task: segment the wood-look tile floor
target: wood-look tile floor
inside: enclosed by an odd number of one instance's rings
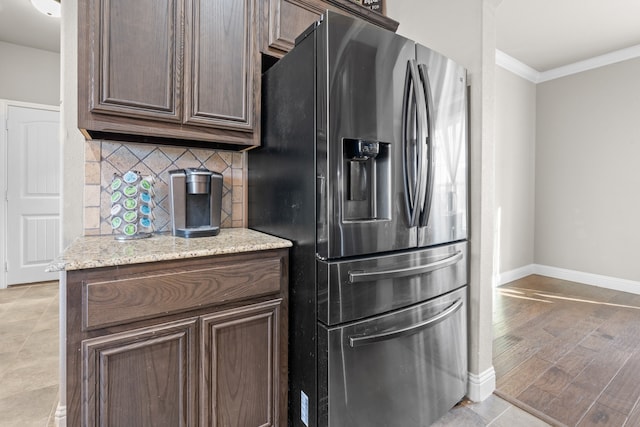
[[[58,399],[59,367],[58,326],[58,281],[45,283],[11,287],[7,289],[0,289],[0,427],[37,427],[54,426],[54,416]]]
[[[555,424],[570,426],[640,426],[640,296],[546,277],[533,275],[498,288],[494,298],[494,326],[493,359],[497,377],[497,394],[542,417]]]

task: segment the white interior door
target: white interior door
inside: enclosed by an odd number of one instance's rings
[[[7,203],[6,279],[8,285],[51,280],[57,280],[58,274],[44,272],[46,265],[59,253],[60,215],[59,209],[60,191],[60,149],[59,132],[60,120],[58,111],[8,105],[7,112]]]

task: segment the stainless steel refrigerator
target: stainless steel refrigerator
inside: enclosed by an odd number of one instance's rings
[[[249,227],[294,241],[290,259],[289,426],[371,427],[380,426],[428,426],[455,405],[466,393],[467,375],[467,100],[466,71],[450,59],[396,34],[352,18],[329,12],[297,39],[295,48],[262,74],[262,146],[248,153],[248,209]]]

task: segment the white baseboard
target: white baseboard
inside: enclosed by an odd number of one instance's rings
[[[504,272],[498,274],[496,282],[498,287],[499,286],[523,278],[530,275],[534,274],[534,264],[529,265],[512,270]]]
[[[468,373],[468,388],[467,397],[474,402],[479,402],[484,400],[490,396],[494,391],[496,387],[496,373],[492,365],[490,368],[479,374]]]
[[[577,271],[548,266],[535,264],[534,267],[535,274],[538,274],[546,276],[600,287],[620,291],[636,294],[640,294],[640,282],[624,279],[601,275]]]
[[[532,274],[536,274],[585,284],[604,288],[614,290],[636,294],[640,294],[640,282],[624,279],[572,270],[537,264],[531,264],[520,268],[501,273],[498,276],[496,282],[500,286],[510,282],[527,276]]]
[[[59,403],[56,410],[55,417],[55,426],[58,427],[66,427],[67,423],[66,422],[66,405],[62,405]]]

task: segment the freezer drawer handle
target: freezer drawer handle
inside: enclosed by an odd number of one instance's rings
[[[373,335],[353,337],[349,337],[349,342],[351,347],[355,347],[368,344],[392,339],[411,335],[442,321],[456,312],[463,305],[463,300],[460,298],[445,310],[434,316],[422,322],[397,330]]]
[[[362,271],[349,271],[349,283],[363,282],[403,277],[422,274],[446,267],[456,263],[462,259],[463,255],[462,251],[457,251],[454,255],[429,264],[406,268],[389,270],[368,272]]]

